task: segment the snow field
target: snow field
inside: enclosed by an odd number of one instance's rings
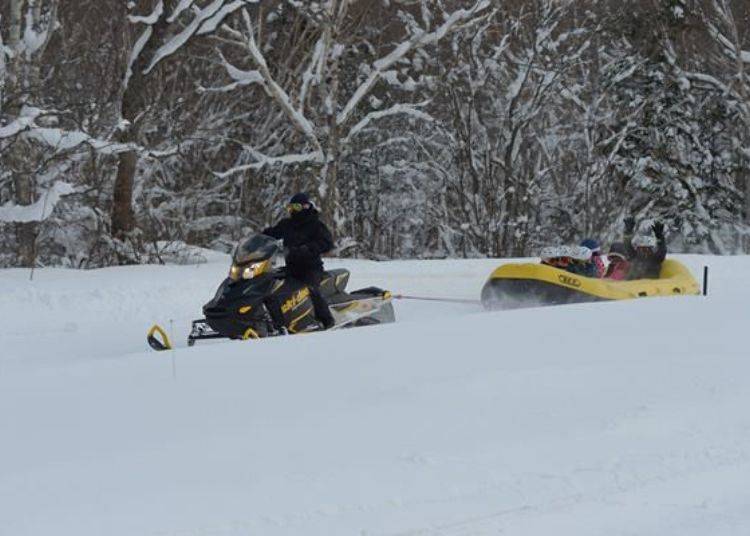
[[[0,271],[0,310],[5,328],[0,342],[0,534],[37,535],[400,535],[570,534],[575,535],[738,535],[750,531],[750,432],[746,316],[750,285],[739,277],[750,265],[749,258],[683,258],[697,275],[703,263],[712,265],[712,295],[485,313],[476,305],[397,301],[398,324],[256,342],[208,344],[161,354],[146,351],[144,335],[151,322],[173,319],[178,343],[227,270],[226,259],[219,256],[200,266],[132,267],[86,272],[41,270],[30,284],[26,271]],[[496,261],[328,262],[352,268],[351,288],[378,284],[399,293],[474,299]]]

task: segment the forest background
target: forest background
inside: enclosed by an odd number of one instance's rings
[[[532,255],[543,245],[576,242],[589,235],[608,243],[621,235],[623,218],[634,213],[644,229],[657,217],[667,223],[671,251],[725,253],[750,252],[750,1],[741,0],[161,0],[0,0],[0,266],[65,266],[82,268],[184,259],[191,244],[228,251],[238,239],[282,217],[287,196],[299,190],[310,191],[335,234],[339,254],[372,258],[510,256]]]

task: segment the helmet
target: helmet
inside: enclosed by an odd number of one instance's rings
[[[291,197],[287,206],[287,209],[290,214],[292,214],[300,212],[306,208],[312,207],[313,205],[307,193],[300,192],[295,194]]]
[[[655,248],[657,245],[657,240],[654,236],[648,235],[638,235],[632,239],[632,244],[634,248]]]
[[[304,192],[298,192],[291,197],[289,201],[290,204],[311,204],[310,198],[308,194]]]
[[[567,258],[572,260],[587,261],[591,258],[591,252],[588,248],[577,246],[550,246],[542,249],[540,256],[542,259]]]
[[[599,243],[596,239],[587,238],[581,242],[580,246],[588,248],[594,255],[601,253],[601,248]]]

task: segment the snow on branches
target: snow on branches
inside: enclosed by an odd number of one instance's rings
[[[464,23],[483,15],[482,11],[486,9],[490,4],[489,0],[480,0],[471,8],[458,10],[448,15],[440,26],[431,32],[421,31],[409,39],[400,43],[387,55],[373,62],[371,71],[368,77],[356,90],[337,117],[337,123],[341,125],[345,124],[364,97],[368,95],[377,81],[383,76],[384,72],[411,52],[436,43],[460,24]],[[423,5],[423,11],[427,8]]]
[[[336,214],[340,207],[338,169],[352,151],[355,137],[377,122],[398,116],[430,122],[434,119],[426,109],[429,99],[413,102],[418,85],[409,74],[407,83],[400,84],[398,71],[412,71],[414,77],[420,78],[410,59],[418,53],[430,57],[439,41],[454,32],[465,30],[491,14],[489,0],[477,0],[467,8],[446,13],[424,1],[421,6],[422,28],[407,17],[389,19],[388,24],[402,23],[391,32],[398,37],[375,50],[362,27],[366,13],[373,9],[369,3],[346,0],[332,0],[319,3],[292,2],[283,8],[283,17],[298,17],[304,29],[297,38],[301,41],[292,56],[278,56],[272,64],[264,54],[265,46],[256,42],[263,22],[262,11],[243,10],[244,29],[226,29],[236,43],[238,36],[254,70],[245,70],[221,56],[222,64],[233,82],[219,89],[223,91],[259,84],[291,125],[302,137],[288,137],[285,143],[276,145],[274,156],[262,156],[251,140],[242,144],[246,149],[242,159],[250,158],[254,163],[242,162],[220,173],[220,177],[277,164],[304,163],[319,166],[313,184],[319,195],[324,209]],[[398,100],[383,110],[367,110],[363,104],[373,102],[370,98],[381,80],[383,92],[395,86]],[[353,56],[361,54],[360,50],[369,50],[368,59],[361,65],[368,72],[363,78],[360,71],[342,70],[342,60],[348,54]],[[334,214],[332,218],[336,225],[344,220]]]
[[[48,188],[42,193],[37,201],[30,205],[18,205],[11,202],[0,205],[0,222],[11,223],[20,223],[41,222],[49,218],[62,198],[75,192],[75,188],[71,184],[61,181],[57,181]]]
[[[203,35],[214,32],[225,19],[229,15],[250,2],[250,0],[235,0],[230,2],[226,0],[214,0],[210,5],[198,11],[190,22],[186,25],[184,29],[157,49],[144,71],[146,75],[166,58],[174,54],[190,40],[194,35]],[[167,19],[168,24],[173,22],[182,10],[181,5],[175,10],[175,14]]]
[[[197,35],[205,35],[215,32],[218,27],[228,16],[249,3],[256,3],[261,0],[213,0],[209,5],[203,8],[196,8],[193,18],[186,24],[184,28],[157,48],[143,70],[143,74],[148,74],[163,60],[173,55],[188,43],[191,38]],[[129,15],[129,21],[133,24],[141,24],[147,26],[135,44],[130,54],[124,86],[127,87],[127,83],[132,75],[132,69],[152,35],[154,26],[165,16],[165,9],[164,0],[159,0],[151,13],[145,16]],[[175,23],[183,12],[194,6],[194,0],[180,0],[180,2],[165,19],[166,24],[171,25]]]

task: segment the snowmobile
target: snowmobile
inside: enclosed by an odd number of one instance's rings
[[[701,293],[699,284],[687,268],[677,260],[667,259],[663,262],[659,279],[644,279],[624,281],[586,277],[575,272],[578,263],[587,262],[591,252],[586,248],[561,246],[543,249],[541,263],[513,263],[500,266],[490,275],[481,292],[481,301],[486,309],[508,309],[524,307],[618,300],[658,296],[697,295]]]
[[[285,267],[278,265],[284,249],[276,239],[260,234],[256,234],[249,237],[235,249],[228,277],[220,285],[213,298],[203,306],[204,318],[193,321],[187,343],[192,347],[196,341],[211,339],[257,339],[287,334],[294,334],[322,330],[321,326],[315,317],[309,289],[304,283],[287,276]],[[346,291],[350,273],[346,268],[327,271],[320,285],[321,293],[327,300],[335,320],[332,330],[348,327],[395,322],[391,292],[375,287],[368,287],[350,292]],[[158,351],[172,349],[165,330],[155,324],[148,333],[147,341],[152,348]]]

